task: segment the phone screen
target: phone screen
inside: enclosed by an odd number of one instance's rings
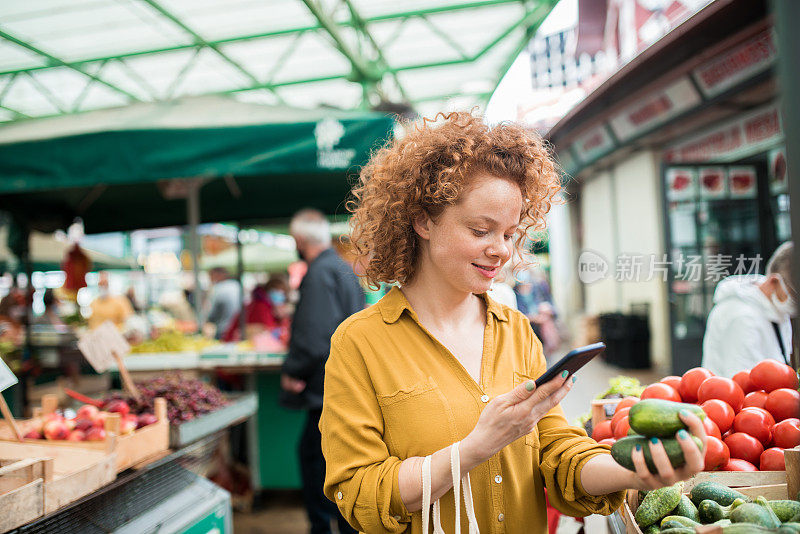
[[[591,345],[574,349],[546,371],[543,375],[536,379],[536,386],[538,387],[559,375],[566,369],[569,374],[568,376],[573,374],[596,356],[604,351],[606,347],[604,343],[596,343]]]

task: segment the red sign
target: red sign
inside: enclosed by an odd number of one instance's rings
[[[719,94],[770,66],[778,58],[772,30],[765,31],[698,67],[694,72],[694,76],[706,96],[714,96]]]

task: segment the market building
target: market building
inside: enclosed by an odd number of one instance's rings
[[[570,230],[558,243],[551,243],[551,254],[567,263],[572,283],[554,287],[567,315],[642,312],[649,317],[652,364],[675,375],[700,364],[703,335],[716,283],[725,275],[761,272],[776,247],[790,237],[787,171],[776,69],[776,38],[767,2],[712,2],[633,59],[603,83],[552,128],[547,137],[553,143],[564,172],[569,201],[566,207]]]

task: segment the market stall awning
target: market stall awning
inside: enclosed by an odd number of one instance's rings
[[[21,0],[0,1],[0,122],[124,105],[140,101],[160,101],[202,94],[231,94],[244,101],[300,107],[334,106],[345,109],[365,109],[383,106],[410,107],[425,115],[455,107],[465,109],[484,106],[507,70],[558,0],[285,0],[262,2],[247,0],[137,0],[121,2],[114,0],[49,0],[44,4]]]
[[[52,271],[61,269],[61,265],[72,245],[72,242],[57,240],[55,236],[33,231],[30,236],[29,251],[32,271]],[[115,269],[130,270],[140,268],[134,261],[118,258],[99,252],[84,248],[82,249],[91,262],[93,271]],[[3,226],[0,230],[0,270],[20,270],[24,267],[10,249],[8,245],[8,226]]]
[[[195,97],[173,102],[141,103],[122,108],[20,122],[0,128],[0,208],[11,212],[18,220],[44,232],[65,227],[80,216],[88,233],[186,224],[186,191],[195,184],[200,184],[202,222],[235,221],[288,217],[301,207],[312,206],[331,214],[343,213],[352,171],[367,160],[370,151],[391,136],[394,120],[381,113],[325,110],[302,110],[243,103],[224,97]]]
[[[294,249],[289,250],[275,246],[270,246],[260,243],[250,243],[242,246],[242,257],[244,270],[251,272],[285,272],[288,266],[299,259]],[[232,272],[237,271],[238,261],[238,254],[236,248],[230,248],[216,255],[204,255],[200,261],[200,269],[207,270],[219,267],[225,268]]]

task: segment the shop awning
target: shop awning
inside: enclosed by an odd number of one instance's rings
[[[48,231],[65,227],[80,216],[88,233],[186,224],[186,190],[194,183],[201,184],[200,194],[202,222],[263,220],[288,217],[301,207],[312,206],[331,214],[342,214],[354,171],[367,160],[370,151],[391,136],[394,120],[382,113],[303,110],[243,103],[224,97],[196,97],[173,102],[141,103],[121,108],[13,123],[0,129],[0,207],[37,230]]]

